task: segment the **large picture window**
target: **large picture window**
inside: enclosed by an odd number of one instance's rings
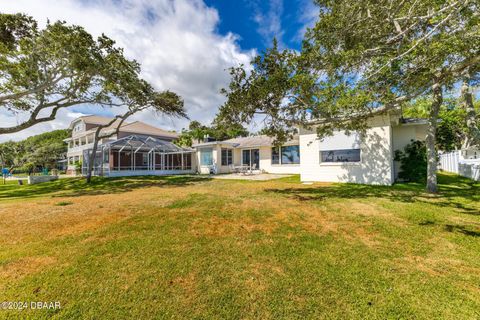
[[[299,146],[297,145],[295,146],[287,146],[281,147],[281,160],[282,164],[299,164],[300,162],[300,157]]]
[[[340,150],[324,150],[320,151],[320,161],[329,163],[336,162],[360,162],[360,149],[344,149]]]
[[[272,164],[299,164],[300,162],[300,152],[298,144],[293,146],[283,146],[279,148],[272,148],[272,155],[271,160]]]
[[[233,154],[232,149],[222,149],[221,152],[221,165],[223,166],[227,166],[233,164]]]
[[[212,150],[211,148],[206,148],[204,149],[200,149],[200,164],[204,166],[209,166],[213,165],[213,161]]]

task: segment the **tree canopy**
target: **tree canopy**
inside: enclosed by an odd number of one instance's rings
[[[115,46],[115,42],[104,35],[95,39],[80,26],[70,25],[60,21],[48,24],[41,30],[34,19],[22,14],[0,14],[0,84],[0,107],[11,114],[27,114],[27,119],[19,124],[9,127],[0,127],[0,134],[17,132],[39,123],[54,120],[59,109],[75,105],[88,104],[105,107],[126,106],[131,110],[144,105],[158,105],[173,97],[173,93],[160,93],[155,91],[152,86],[140,77],[140,66],[136,61],[127,59],[124,55],[122,49]],[[169,103],[156,109],[164,114],[184,117],[183,103]],[[180,101],[177,95],[176,100]]]
[[[203,140],[207,136],[213,139],[221,141],[237,137],[241,137],[248,136],[249,134],[248,130],[244,128],[241,124],[237,123],[231,123],[227,125],[225,123],[221,124],[217,124],[215,123],[210,126],[203,125],[197,121],[191,121],[189,125],[188,129],[183,129],[179,137],[175,142],[177,144],[181,146],[192,146],[194,141],[199,141]]]
[[[467,111],[461,99],[451,98],[445,98],[439,112],[439,116],[440,120],[437,127],[436,140],[437,149],[443,151],[450,151],[462,149],[471,134],[467,122]],[[430,97],[426,96],[406,104],[403,108],[405,117],[414,118],[428,118],[429,114],[428,112],[432,102]],[[480,128],[480,101],[476,100],[475,103],[475,126]]]
[[[22,171],[27,171],[26,167],[33,168],[39,167],[43,168],[52,169],[56,167],[56,161],[63,159],[67,151],[67,145],[63,140],[70,136],[70,130],[56,130],[54,131],[48,132],[33,136],[18,142],[10,141],[0,144],[0,162],[2,167],[6,167],[11,169],[15,168]]]
[[[395,1],[317,0],[319,16],[315,26],[307,31],[300,53],[278,49],[276,43],[252,61],[253,71],[242,66],[231,69],[232,80],[228,88],[223,91],[228,100],[220,109],[217,121],[249,123],[257,113],[265,116],[265,124],[270,134],[283,141],[296,125],[310,126],[313,120],[318,124],[317,131],[320,136],[329,135],[336,129],[350,130],[366,130],[366,120],[372,116],[391,110],[399,110],[402,105],[424,95],[433,97],[428,112],[429,130],[426,138],[428,165],[427,189],[436,192],[436,162],[435,137],[440,107],[443,101],[443,92],[463,80],[467,86],[475,85],[480,65],[479,16],[479,1],[460,0],[447,2],[427,0]]]

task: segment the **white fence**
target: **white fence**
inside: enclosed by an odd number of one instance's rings
[[[444,170],[444,171],[456,173],[462,176],[470,178],[474,180],[480,181],[480,159],[464,159],[460,151],[452,151],[454,152],[444,153],[439,155],[440,159],[440,169]]]

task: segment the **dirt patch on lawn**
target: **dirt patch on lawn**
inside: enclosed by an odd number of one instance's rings
[[[41,199],[43,201],[28,201],[17,203],[6,203],[0,205],[0,244],[15,244],[32,241],[39,239],[51,239],[56,237],[80,234],[86,231],[92,231],[109,224],[115,223],[132,216],[140,214],[147,214],[145,204],[156,207],[163,207],[175,199],[183,196],[175,190],[155,187],[146,188],[120,194],[88,195],[77,197]],[[59,202],[68,202],[69,206],[58,206]]]
[[[56,258],[48,256],[41,256],[37,257],[26,257],[12,262],[0,267],[0,278],[13,279],[18,279],[34,273],[42,271],[46,267],[54,264],[57,260]]]
[[[457,245],[441,237],[434,237],[425,242],[432,249],[424,256],[409,254],[394,260],[395,266],[403,272],[410,272],[416,270],[423,272],[431,276],[444,276],[448,277],[454,274],[461,278],[469,279],[472,276],[480,278],[480,267],[469,265],[468,261],[459,257],[457,252],[458,248]]]
[[[359,241],[370,248],[380,245],[379,235],[367,229],[372,225],[369,221],[360,223],[351,220],[343,214],[339,215],[329,212],[325,209],[295,200],[264,197],[254,198],[244,199],[239,203],[227,204],[223,209],[223,213],[232,213],[226,217],[213,215],[208,217],[198,216],[199,211],[193,208],[185,210],[197,215],[189,229],[196,236],[216,237],[245,236],[254,232],[260,232],[270,236],[282,228],[300,229],[306,232],[321,235],[329,234],[350,241]],[[290,232],[287,237],[293,237]]]
[[[393,213],[377,204],[372,204],[360,202],[357,200],[349,201],[338,204],[338,208],[345,214],[352,214],[356,216],[360,216],[366,218],[380,218],[386,220],[399,226],[407,226],[405,220],[393,214]]]

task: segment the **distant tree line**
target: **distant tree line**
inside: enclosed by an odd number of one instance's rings
[[[244,137],[249,135],[248,130],[244,128],[241,124],[220,124],[214,123],[210,126],[204,125],[197,121],[191,121],[189,125],[188,129],[183,128],[179,137],[176,141],[176,144],[180,146],[191,146],[196,141],[202,141],[207,137],[214,140],[218,141],[225,140],[238,137]]]
[[[56,130],[29,137],[21,142],[9,141],[0,144],[0,164],[2,168],[6,168],[12,171],[30,173],[44,169],[50,170],[57,167],[57,161],[65,158],[68,146],[63,140],[69,137],[71,134],[70,130]]]

